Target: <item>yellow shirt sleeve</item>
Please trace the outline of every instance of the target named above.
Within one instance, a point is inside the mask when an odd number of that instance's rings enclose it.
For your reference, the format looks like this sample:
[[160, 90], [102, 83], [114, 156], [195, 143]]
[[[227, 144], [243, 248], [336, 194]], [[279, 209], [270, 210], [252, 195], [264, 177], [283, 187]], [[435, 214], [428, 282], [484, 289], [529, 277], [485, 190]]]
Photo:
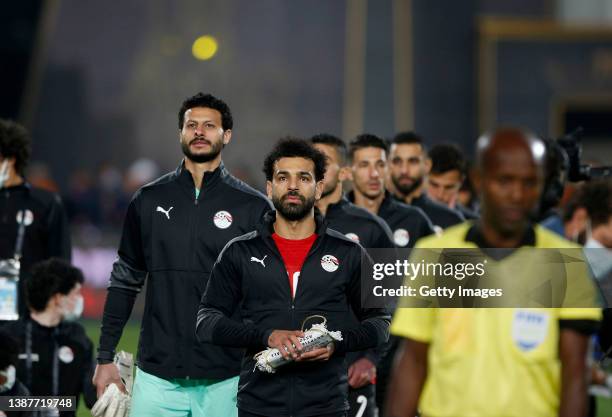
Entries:
[[436, 313], [436, 309], [428, 308], [398, 308], [395, 313], [391, 325], [390, 330], [391, 334], [402, 337], [413, 339], [420, 342], [430, 342], [433, 338]]

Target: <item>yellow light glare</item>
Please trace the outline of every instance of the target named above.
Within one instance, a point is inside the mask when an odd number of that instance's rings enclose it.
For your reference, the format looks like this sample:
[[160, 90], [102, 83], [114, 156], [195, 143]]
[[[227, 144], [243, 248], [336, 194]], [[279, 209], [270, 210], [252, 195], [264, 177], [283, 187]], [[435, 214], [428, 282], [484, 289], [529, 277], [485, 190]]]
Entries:
[[208, 60], [212, 58], [216, 53], [218, 49], [218, 44], [216, 39], [212, 36], [206, 35], [197, 38], [194, 42], [192, 46], [192, 53], [195, 58], [199, 60]]

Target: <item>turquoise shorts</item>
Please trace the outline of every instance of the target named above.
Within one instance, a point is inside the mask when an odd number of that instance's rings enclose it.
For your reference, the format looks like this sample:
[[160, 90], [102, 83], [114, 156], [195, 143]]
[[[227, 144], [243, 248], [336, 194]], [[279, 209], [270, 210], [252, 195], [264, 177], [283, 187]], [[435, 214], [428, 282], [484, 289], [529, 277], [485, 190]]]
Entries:
[[157, 416], [172, 417], [237, 417], [238, 411], [236, 405], [239, 376], [223, 380], [191, 379], [178, 379], [166, 380], [137, 369], [133, 389], [130, 412], [130, 417], [153, 417]]

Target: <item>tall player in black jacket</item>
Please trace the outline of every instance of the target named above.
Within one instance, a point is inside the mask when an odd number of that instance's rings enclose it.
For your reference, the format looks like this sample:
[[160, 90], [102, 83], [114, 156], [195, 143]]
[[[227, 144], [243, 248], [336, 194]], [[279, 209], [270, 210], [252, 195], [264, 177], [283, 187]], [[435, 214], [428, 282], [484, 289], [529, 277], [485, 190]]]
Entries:
[[[325, 157], [306, 141], [291, 139], [280, 142], [266, 160], [267, 191], [278, 211], [269, 213], [263, 223], [253, 232], [233, 240], [226, 246], [215, 265], [198, 314], [197, 334], [200, 340], [227, 346], [247, 346], [247, 352], [243, 361], [238, 398], [239, 416], [344, 416], [347, 409], [347, 371], [344, 352], [374, 347], [384, 342], [388, 335], [388, 316], [384, 310], [364, 308], [361, 303], [360, 272], [361, 256], [367, 256], [360, 245], [326, 226], [325, 221], [314, 213], [314, 203], [322, 194]], [[326, 316], [329, 329], [342, 331], [343, 340], [327, 347], [303, 353], [298, 339], [302, 322], [308, 317], [316, 314]], [[296, 362], [280, 368], [276, 374], [254, 371], [253, 354], [267, 346], [277, 348], [286, 356], [292, 356]], [[239, 306], [242, 318], [240, 322], [230, 319]], [[348, 319], [352, 309], [360, 322], [355, 325]], [[302, 252], [296, 262], [295, 250]], [[300, 242], [309, 242], [310, 247], [304, 247]]]
[[[382, 217], [393, 230], [394, 241], [398, 247], [413, 247], [417, 240], [423, 237], [435, 233], [429, 220], [421, 209], [407, 205], [395, 200], [385, 189], [384, 183], [388, 168], [387, 164], [388, 146], [384, 140], [374, 135], [368, 134], [363, 134], [356, 137], [349, 145], [349, 150], [354, 191], [349, 195], [349, 199], [359, 206]], [[376, 398], [379, 414], [383, 415], [383, 406], [386, 394], [386, 389], [398, 340], [391, 338], [377, 364]]]
[[[343, 181], [350, 179], [350, 171], [347, 145], [338, 137], [323, 133], [311, 137], [314, 147], [326, 155], [327, 167], [325, 174], [322, 198], [316, 204], [317, 208], [323, 213], [331, 228], [360, 243], [366, 250], [370, 248], [391, 248], [395, 247], [390, 229], [385, 220], [363, 208], [355, 205], [343, 196]], [[371, 417], [375, 415], [375, 390], [373, 385], [377, 378], [376, 365], [380, 358], [381, 350], [371, 349], [365, 351], [351, 352], [347, 357], [349, 368], [348, 372], [350, 416]]]
[[[201, 93], [184, 101], [179, 113], [179, 137], [185, 159], [176, 170], [141, 188], [130, 203], [125, 221], [118, 258], [113, 267], [104, 313], [94, 382], [100, 395], [108, 384], [115, 383], [122, 388], [116, 367], [111, 363], [115, 349], [139, 291], [148, 277], [145, 309], [139, 343], [137, 373], [132, 401], [132, 416], [169, 414], [169, 409], [194, 416], [229, 416], [236, 413], [235, 396], [242, 351], [197, 343], [194, 332], [197, 309], [215, 259], [228, 241], [251, 230], [270, 206], [265, 196], [230, 175], [221, 162], [221, 150], [231, 139], [232, 117], [229, 108], [222, 100]], [[193, 388], [193, 379], [202, 387], [202, 392]], [[217, 391], [214, 401], [206, 396]], [[233, 378], [234, 389], [226, 382]]]

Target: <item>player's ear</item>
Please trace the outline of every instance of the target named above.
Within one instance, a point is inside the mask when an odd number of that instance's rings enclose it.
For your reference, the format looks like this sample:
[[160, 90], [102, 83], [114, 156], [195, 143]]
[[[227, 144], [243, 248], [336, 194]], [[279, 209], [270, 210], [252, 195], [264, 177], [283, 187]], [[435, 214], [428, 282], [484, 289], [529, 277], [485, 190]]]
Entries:
[[324, 184], [322, 180], [316, 182], [315, 191], [315, 199], [316, 201], [320, 200], [321, 197], [324, 189]]
[[226, 145], [231, 141], [232, 134], [232, 130], [230, 129], [228, 129], [223, 132], [223, 144]]
[[339, 174], [339, 179], [341, 182], [346, 181], [353, 181], [352, 171], [351, 167], [347, 166], [344, 166], [340, 169]]
[[432, 166], [432, 162], [430, 158], [428, 157], [426, 157], [424, 161], [425, 173], [427, 175], [428, 175], [430, 171]]
[[272, 200], [272, 182], [270, 181], [266, 181], [266, 191], [268, 199]]

